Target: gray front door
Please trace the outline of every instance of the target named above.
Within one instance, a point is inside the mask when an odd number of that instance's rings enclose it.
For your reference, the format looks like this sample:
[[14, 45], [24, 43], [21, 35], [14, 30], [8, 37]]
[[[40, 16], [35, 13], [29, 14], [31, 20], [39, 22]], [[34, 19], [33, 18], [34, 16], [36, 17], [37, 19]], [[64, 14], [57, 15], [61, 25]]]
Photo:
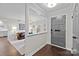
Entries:
[[65, 26], [66, 22], [65, 24], [66, 16], [67, 15], [61, 15], [63, 16], [53, 17], [51, 20], [51, 43], [62, 47], [65, 47]]

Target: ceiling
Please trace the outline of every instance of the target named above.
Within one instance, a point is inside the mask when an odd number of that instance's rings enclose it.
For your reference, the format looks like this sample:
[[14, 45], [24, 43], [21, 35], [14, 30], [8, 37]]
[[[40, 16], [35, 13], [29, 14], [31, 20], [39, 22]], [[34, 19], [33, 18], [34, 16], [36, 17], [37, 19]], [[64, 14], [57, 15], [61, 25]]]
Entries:
[[57, 3], [55, 7], [51, 8], [49, 8], [47, 7], [47, 3], [43, 3], [41, 4], [37, 4], [39, 7], [47, 11], [47, 12], [51, 12], [56, 10], [65, 8], [70, 7], [74, 4], [72, 3]]
[[25, 4], [21, 3], [0, 3], [0, 18], [3, 18], [1, 17], [5, 18], [9, 18], [10, 20], [13, 19], [21, 19], [21, 20], [25, 19]]

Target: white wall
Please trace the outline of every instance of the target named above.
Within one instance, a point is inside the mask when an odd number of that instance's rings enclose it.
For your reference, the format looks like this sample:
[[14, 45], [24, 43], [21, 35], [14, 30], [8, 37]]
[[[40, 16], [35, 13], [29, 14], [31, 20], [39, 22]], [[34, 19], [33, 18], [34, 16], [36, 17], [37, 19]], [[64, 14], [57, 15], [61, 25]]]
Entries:
[[26, 48], [26, 55], [30, 55], [31, 54], [36, 50], [40, 48], [42, 46], [46, 44], [47, 40], [47, 34], [45, 33], [41, 34], [40, 34], [33, 36], [27, 37], [26, 42], [25, 40], [26, 44], [25, 42]]
[[[32, 55], [33, 53], [35, 53], [36, 50], [39, 50], [40, 47], [45, 45], [47, 41], [47, 32], [44, 33], [38, 34], [37, 35], [33, 35], [33, 36], [27, 36], [28, 35], [28, 20], [30, 19], [28, 17], [29, 17], [28, 9], [29, 7], [34, 8], [38, 12], [40, 14], [40, 12], [43, 13], [38, 7], [36, 7], [36, 5], [33, 5], [33, 4], [26, 4], [26, 40], [25, 40], [25, 48], [26, 50], [25, 51], [27, 52], [25, 53], [26, 55]], [[38, 12], [39, 10], [40, 12]], [[39, 18], [41, 20], [41, 18]]]
[[51, 44], [51, 16], [66, 15], [66, 49], [71, 50], [72, 46], [73, 48], [72, 44], [73, 40], [72, 42], [72, 30], [73, 32], [72, 27], [72, 21], [73, 9], [73, 5], [75, 4], [72, 5], [68, 7], [66, 7], [62, 9], [63, 8], [59, 9], [58, 9], [49, 13], [48, 20], [49, 18], [48, 23], [49, 21], [48, 26], [48, 39], [47, 43]]

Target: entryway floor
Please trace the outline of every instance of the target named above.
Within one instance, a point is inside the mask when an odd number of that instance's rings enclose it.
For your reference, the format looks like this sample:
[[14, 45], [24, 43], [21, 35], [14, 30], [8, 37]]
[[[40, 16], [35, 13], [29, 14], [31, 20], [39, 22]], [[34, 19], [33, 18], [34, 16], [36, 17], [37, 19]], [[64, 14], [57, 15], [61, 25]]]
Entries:
[[47, 45], [34, 54], [33, 56], [72, 56], [71, 52], [65, 49], [59, 48], [58, 47], [47, 44]]

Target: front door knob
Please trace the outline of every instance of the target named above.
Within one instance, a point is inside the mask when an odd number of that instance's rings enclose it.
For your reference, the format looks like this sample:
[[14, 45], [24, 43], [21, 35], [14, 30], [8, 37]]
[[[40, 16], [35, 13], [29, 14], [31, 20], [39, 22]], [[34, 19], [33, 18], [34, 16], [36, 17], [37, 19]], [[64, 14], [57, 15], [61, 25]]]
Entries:
[[77, 37], [75, 36], [73, 36], [73, 39], [77, 39]]

